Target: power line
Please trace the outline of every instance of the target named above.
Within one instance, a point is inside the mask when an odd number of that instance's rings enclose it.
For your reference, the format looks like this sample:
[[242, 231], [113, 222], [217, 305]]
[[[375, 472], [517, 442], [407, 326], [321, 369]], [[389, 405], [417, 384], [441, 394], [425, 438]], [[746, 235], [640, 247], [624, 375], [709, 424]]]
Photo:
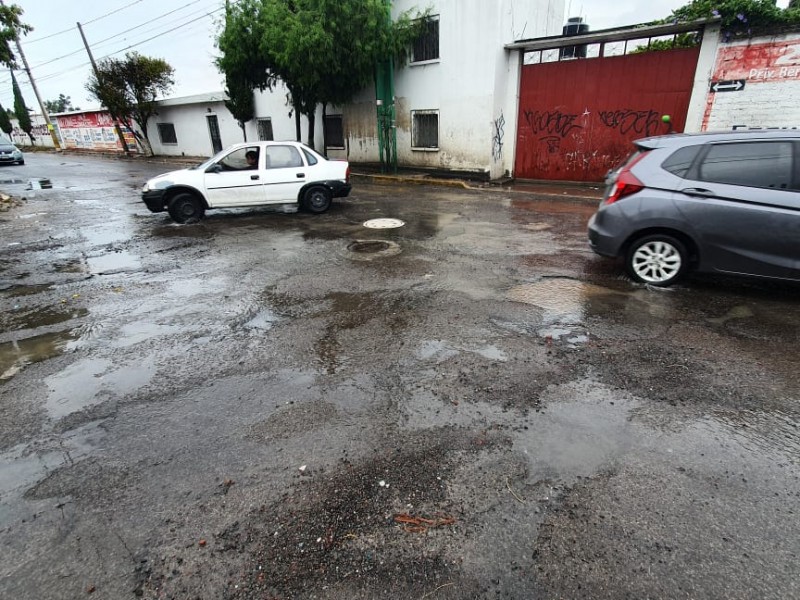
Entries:
[[[92, 44], [91, 47], [94, 48], [118, 37], [124, 34], [147, 25], [201, 1], [202, 0], [192, 0], [192, 1], [178, 8], [158, 16], [142, 23], [136, 26], [120, 32]], [[82, 53], [86, 50], [80, 47], [79, 49], [46, 61], [33, 66], [32, 69], [36, 69], [43, 66], [53, 63], [76, 54]], [[149, 31], [152, 31], [166, 25], [169, 25], [176, 21], [172, 21], [161, 25]], [[66, 31], [73, 31], [73, 28]], [[196, 12], [189, 14], [197, 14]]]
[[[93, 23], [113, 14], [114, 14], [143, 1], [144, 0], [136, 0], [128, 4], [96, 18], [86, 22], [85, 24]], [[45, 40], [71, 31], [73, 30], [72, 26], [71, 28], [67, 29], [39, 38], [32, 40], [26, 40], [26, 43], [30, 44]]]
[[105, 55], [100, 59], [109, 57], [124, 51], [146, 43], [164, 35], [170, 34], [176, 30], [195, 22], [222, 10], [224, 7], [220, 7], [201, 16], [191, 20], [168, 31], [160, 33], [154, 36]]

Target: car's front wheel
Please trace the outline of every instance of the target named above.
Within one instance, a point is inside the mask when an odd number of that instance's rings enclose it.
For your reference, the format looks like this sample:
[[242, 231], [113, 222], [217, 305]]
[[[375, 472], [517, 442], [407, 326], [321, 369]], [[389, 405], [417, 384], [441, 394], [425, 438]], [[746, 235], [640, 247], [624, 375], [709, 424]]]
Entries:
[[331, 192], [327, 188], [321, 187], [312, 187], [306, 191], [303, 200], [303, 207], [308, 211], [315, 214], [319, 214], [325, 212], [330, 208], [332, 200]]
[[198, 221], [203, 217], [205, 210], [201, 201], [195, 196], [189, 193], [180, 193], [173, 197], [168, 204], [168, 211], [172, 219], [178, 223], [190, 223]]
[[633, 242], [628, 250], [626, 258], [626, 269], [629, 275], [636, 281], [656, 286], [665, 287], [674, 284], [687, 271], [689, 258], [685, 245], [679, 240], [674, 237], [663, 234], [656, 234], [643, 237]]

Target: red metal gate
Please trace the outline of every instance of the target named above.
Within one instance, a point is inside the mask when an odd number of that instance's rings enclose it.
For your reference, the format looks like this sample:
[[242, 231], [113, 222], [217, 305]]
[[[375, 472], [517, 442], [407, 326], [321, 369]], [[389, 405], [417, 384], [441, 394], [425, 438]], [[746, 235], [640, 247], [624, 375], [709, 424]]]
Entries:
[[577, 181], [601, 181], [608, 170], [615, 167], [631, 150], [631, 141], [643, 137], [668, 133], [671, 126], [662, 121], [662, 115], [670, 115], [672, 129], [677, 132], [683, 132], [700, 48], [692, 48], [650, 52], [614, 57], [563, 61], [522, 66], [515, 174], [516, 178]]

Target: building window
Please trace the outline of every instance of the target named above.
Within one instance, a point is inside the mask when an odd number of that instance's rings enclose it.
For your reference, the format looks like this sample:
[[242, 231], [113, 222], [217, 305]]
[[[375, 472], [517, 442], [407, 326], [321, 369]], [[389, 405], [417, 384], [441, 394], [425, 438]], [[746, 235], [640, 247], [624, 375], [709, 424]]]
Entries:
[[157, 127], [160, 140], [161, 144], [177, 144], [177, 138], [174, 126], [174, 124], [170, 123], [157, 123]]
[[274, 139], [272, 125], [270, 118], [258, 118], [257, 121], [257, 127], [258, 139], [261, 141], [273, 141]]
[[336, 149], [345, 149], [344, 139], [342, 115], [326, 115], [325, 122], [325, 127], [326, 147]]
[[412, 62], [419, 62], [435, 60], [439, 59], [439, 18], [436, 16], [425, 19], [422, 24], [420, 34], [413, 43]]
[[438, 111], [412, 111], [412, 148], [416, 149], [433, 150], [438, 150], [438, 137], [439, 127], [438, 118], [439, 116]]

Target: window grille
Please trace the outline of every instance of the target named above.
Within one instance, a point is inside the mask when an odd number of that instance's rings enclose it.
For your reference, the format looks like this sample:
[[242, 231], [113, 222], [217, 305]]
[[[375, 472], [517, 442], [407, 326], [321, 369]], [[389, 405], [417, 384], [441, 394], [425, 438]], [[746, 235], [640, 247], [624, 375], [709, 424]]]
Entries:
[[177, 144], [177, 138], [174, 126], [174, 124], [170, 123], [157, 123], [159, 138], [162, 144]]
[[422, 30], [419, 36], [413, 43], [413, 53], [412, 62], [419, 62], [439, 59], [439, 19], [438, 18], [430, 18], [425, 20], [422, 25]]
[[257, 129], [258, 139], [261, 141], [273, 141], [274, 139], [271, 118], [258, 118], [257, 121]]
[[438, 149], [438, 118], [439, 116], [437, 111], [412, 111], [412, 147], [422, 149]]
[[325, 130], [326, 144], [327, 148], [341, 149], [345, 148], [344, 139], [342, 115], [326, 115], [325, 124]]

